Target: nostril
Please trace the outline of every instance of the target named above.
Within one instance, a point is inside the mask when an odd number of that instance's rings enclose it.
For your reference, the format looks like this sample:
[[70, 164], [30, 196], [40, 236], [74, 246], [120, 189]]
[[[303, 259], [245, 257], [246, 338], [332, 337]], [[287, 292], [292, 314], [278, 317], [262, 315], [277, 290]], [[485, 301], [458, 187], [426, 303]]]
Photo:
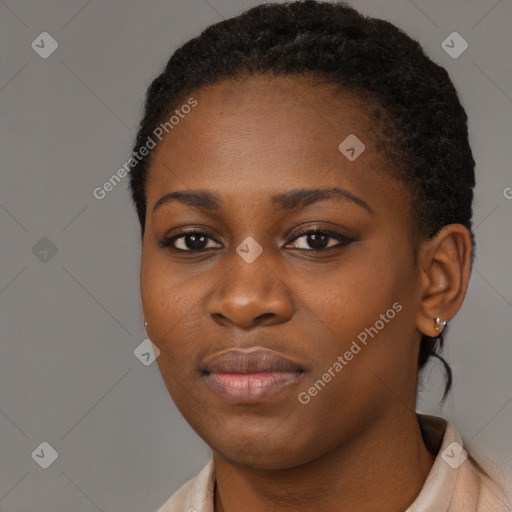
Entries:
[[273, 317], [275, 315], [272, 313], [265, 313], [257, 317], [257, 319], [264, 319], [269, 317]]

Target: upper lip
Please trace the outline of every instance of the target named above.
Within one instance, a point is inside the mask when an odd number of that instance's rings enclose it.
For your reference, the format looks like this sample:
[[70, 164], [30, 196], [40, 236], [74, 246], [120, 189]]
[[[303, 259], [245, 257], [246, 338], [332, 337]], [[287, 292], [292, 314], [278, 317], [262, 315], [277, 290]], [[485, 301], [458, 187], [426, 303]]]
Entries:
[[206, 358], [201, 368], [204, 373], [251, 373], [281, 371], [295, 372], [302, 371], [301, 366], [289, 359], [271, 350], [262, 348], [254, 349], [232, 349], [214, 354]]

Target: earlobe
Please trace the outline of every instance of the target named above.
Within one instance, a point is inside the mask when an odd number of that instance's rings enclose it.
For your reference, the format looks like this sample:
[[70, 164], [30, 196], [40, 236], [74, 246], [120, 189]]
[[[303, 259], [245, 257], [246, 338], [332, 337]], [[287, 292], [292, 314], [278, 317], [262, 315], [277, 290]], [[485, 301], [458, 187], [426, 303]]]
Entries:
[[470, 273], [472, 247], [468, 229], [460, 224], [450, 224], [442, 228], [434, 238], [425, 242], [420, 248], [419, 261], [419, 270], [421, 274], [421, 294], [416, 327], [419, 331], [428, 336], [436, 338], [441, 333], [447, 321], [454, 317], [462, 305], [467, 291]]

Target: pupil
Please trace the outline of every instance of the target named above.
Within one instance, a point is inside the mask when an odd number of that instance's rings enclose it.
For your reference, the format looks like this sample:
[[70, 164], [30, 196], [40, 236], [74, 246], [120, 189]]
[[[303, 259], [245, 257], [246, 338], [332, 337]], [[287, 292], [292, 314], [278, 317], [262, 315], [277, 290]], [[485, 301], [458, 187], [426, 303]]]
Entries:
[[[200, 249], [204, 248], [205, 244], [203, 243], [206, 241], [206, 237], [204, 235], [190, 234], [185, 237], [186, 243], [187, 248], [192, 249]], [[198, 245], [197, 243], [198, 239], [200, 241]], [[190, 240], [192, 240], [192, 243], [189, 243]]]
[[326, 235], [316, 233], [318, 234], [312, 234], [308, 235], [308, 244], [314, 248], [321, 249], [321, 248], [325, 248], [327, 244], [325, 243], [329, 237]]

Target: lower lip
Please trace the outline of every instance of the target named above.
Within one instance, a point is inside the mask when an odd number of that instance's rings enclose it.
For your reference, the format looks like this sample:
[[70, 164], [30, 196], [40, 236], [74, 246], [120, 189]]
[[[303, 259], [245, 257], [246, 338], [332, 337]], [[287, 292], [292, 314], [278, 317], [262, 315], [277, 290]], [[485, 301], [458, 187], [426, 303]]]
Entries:
[[300, 376], [302, 372], [292, 372], [275, 371], [271, 372], [251, 373], [242, 374], [214, 373], [206, 375], [206, 380], [213, 390], [217, 392], [229, 400], [236, 403], [253, 403], [261, 401], [296, 382]]

